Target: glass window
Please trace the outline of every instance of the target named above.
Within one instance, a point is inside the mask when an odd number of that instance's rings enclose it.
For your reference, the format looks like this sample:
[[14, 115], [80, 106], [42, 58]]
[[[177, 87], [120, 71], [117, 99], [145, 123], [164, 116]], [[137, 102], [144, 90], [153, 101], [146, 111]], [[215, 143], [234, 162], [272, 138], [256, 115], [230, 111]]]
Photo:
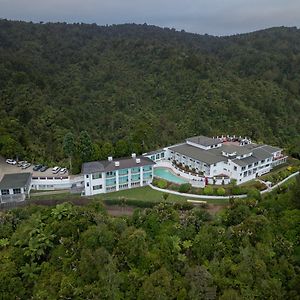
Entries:
[[101, 173], [97, 173], [92, 175], [92, 179], [97, 179], [102, 178], [102, 174]]
[[89, 178], [89, 175], [86, 175], [86, 178]]
[[89, 187], [89, 182], [87, 182], [87, 187]]
[[9, 194], [9, 190], [7, 189], [3, 189], [2, 191], [1, 189], [1, 194], [4, 195], [8, 195]]
[[13, 194], [20, 194], [21, 193], [21, 189], [20, 188], [16, 188], [14, 189], [13, 190]]
[[102, 185], [95, 185], [94, 187], [93, 185], [93, 190], [97, 190], [102, 189]]

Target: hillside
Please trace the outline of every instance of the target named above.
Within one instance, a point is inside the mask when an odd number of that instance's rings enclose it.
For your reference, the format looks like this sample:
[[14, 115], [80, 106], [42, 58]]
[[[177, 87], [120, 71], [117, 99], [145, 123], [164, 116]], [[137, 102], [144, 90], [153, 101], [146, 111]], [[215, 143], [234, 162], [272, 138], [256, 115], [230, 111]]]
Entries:
[[151, 209], [138, 209], [129, 217], [109, 217], [98, 199], [86, 206], [73, 206], [69, 203], [60, 204], [55, 207], [28, 206], [8, 211], [0, 211], [0, 261], [1, 265], [0, 280], [0, 292], [2, 300], [21, 299], [135, 299], [151, 300], [158, 299], [206, 300], [273, 299], [298, 300], [300, 291], [300, 248], [299, 244], [300, 224], [299, 200], [300, 192], [300, 178], [294, 186], [285, 187], [284, 193], [269, 194], [266, 198], [260, 200], [254, 199], [232, 200], [230, 207], [213, 219], [206, 211], [183, 204], [161, 203]]
[[300, 113], [300, 30], [293, 28], [273, 28], [247, 34], [225, 37], [202, 36], [153, 26], [129, 24], [101, 27], [96, 25], [76, 24], [38, 24], [0, 20], [0, 154], [7, 156], [18, 156], [41, 161], [59, 161], [65, 158], [62, 148], [63, 137], [70, 131], [76, 136], [85, 129], [92, 139], [95, 159], [104, 157], [109, 151], [116, 155], [126, 155], [132, 151], [141, 152], [179, 141], [188, 136], [199, 134], [209, 135], [228, 134], [247, 135], [258, 141], [290, 147], [295, 153], [299, 151]]

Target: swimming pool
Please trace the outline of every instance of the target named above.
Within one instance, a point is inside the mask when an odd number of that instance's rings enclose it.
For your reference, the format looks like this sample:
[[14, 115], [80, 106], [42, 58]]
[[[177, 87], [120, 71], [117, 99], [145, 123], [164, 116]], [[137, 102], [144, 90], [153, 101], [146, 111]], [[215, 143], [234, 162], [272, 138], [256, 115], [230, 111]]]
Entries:
[[168, 181], [173, 182], [178, 184], [187, 183], [188, 181], [187, 179], [181, 178], [177, 176], [170, 170], [166, 168], [155, 168], [154, 171], [154, 176], [156, 176], [164, 179]]

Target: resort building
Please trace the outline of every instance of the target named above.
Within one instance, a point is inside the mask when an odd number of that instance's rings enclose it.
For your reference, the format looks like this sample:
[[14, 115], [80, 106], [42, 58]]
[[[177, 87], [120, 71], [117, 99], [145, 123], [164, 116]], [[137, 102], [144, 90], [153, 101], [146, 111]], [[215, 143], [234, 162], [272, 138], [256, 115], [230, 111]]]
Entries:
[[108, 160], [102, 161], [87, 162], [82, 165], [82, 173], [84, 177], [84, 195], [87, 196], [121, 190], [144, 186], [152, 182], [153, 174], [153, 166], [156, 163], [146, 157], [138, 157], [132, 153], [132, 157], [113, 160], [113, 158], [109, 156]]
[[2, 179], [0, 183], [0, 203], [16, 202], [23, 201], [24, 201], [27, 195], [29, 194], [31, 186], [31, 173], [15, 173], [11, 174], [5, 174]]
[[[191, 172], [195, 178], [198, 176], [205, 178], [206, 184], [221, 178], [223, 183], [229, 181], [225, 179], [234, 179], [240, 184], [255, 178], [269, 172], [273, 167], [285, 162], [288, 158], [282, 154], [282, 149], [268, 145], [252, 143], [250, 139], [245, 138], [225, 137], [221, 137], [211, 138], [203, 136], [197, 136], [188, 139], [183, 143], [164, 148], [164, 153], [163, 155], [164, 161], [168, 160], [171, 167], [175, 167], [177, 173], [184, 176], [186, 172]], [[148, 158], [152, 159], [157, 153], [153, 152], [144, 154]], [[161, 157], [161, 149], [159, 152]]]

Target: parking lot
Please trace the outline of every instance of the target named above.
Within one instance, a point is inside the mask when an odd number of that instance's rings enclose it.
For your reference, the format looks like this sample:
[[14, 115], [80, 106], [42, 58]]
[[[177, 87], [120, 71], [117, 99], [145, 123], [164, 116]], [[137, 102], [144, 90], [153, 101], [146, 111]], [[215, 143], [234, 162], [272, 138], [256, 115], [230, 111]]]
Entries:
[[11, 165], [6, 163], [4, 158], [0, 156], [0, 182], [4, 174], [19, 173], [27, 173], [29, 172], [33, 174], [32, 176], [35, 177], [57, 177], [55, 178], [65, 177], [69, 176], [68, 172], [67, 172], [63, 174], [53, 174], [52, 171], [52, 166], [44, 172], [37, 171], [33, 171], [33, 169], [34, 165], [32, 165], [26, 169], [22, 169], [16, 165]]

